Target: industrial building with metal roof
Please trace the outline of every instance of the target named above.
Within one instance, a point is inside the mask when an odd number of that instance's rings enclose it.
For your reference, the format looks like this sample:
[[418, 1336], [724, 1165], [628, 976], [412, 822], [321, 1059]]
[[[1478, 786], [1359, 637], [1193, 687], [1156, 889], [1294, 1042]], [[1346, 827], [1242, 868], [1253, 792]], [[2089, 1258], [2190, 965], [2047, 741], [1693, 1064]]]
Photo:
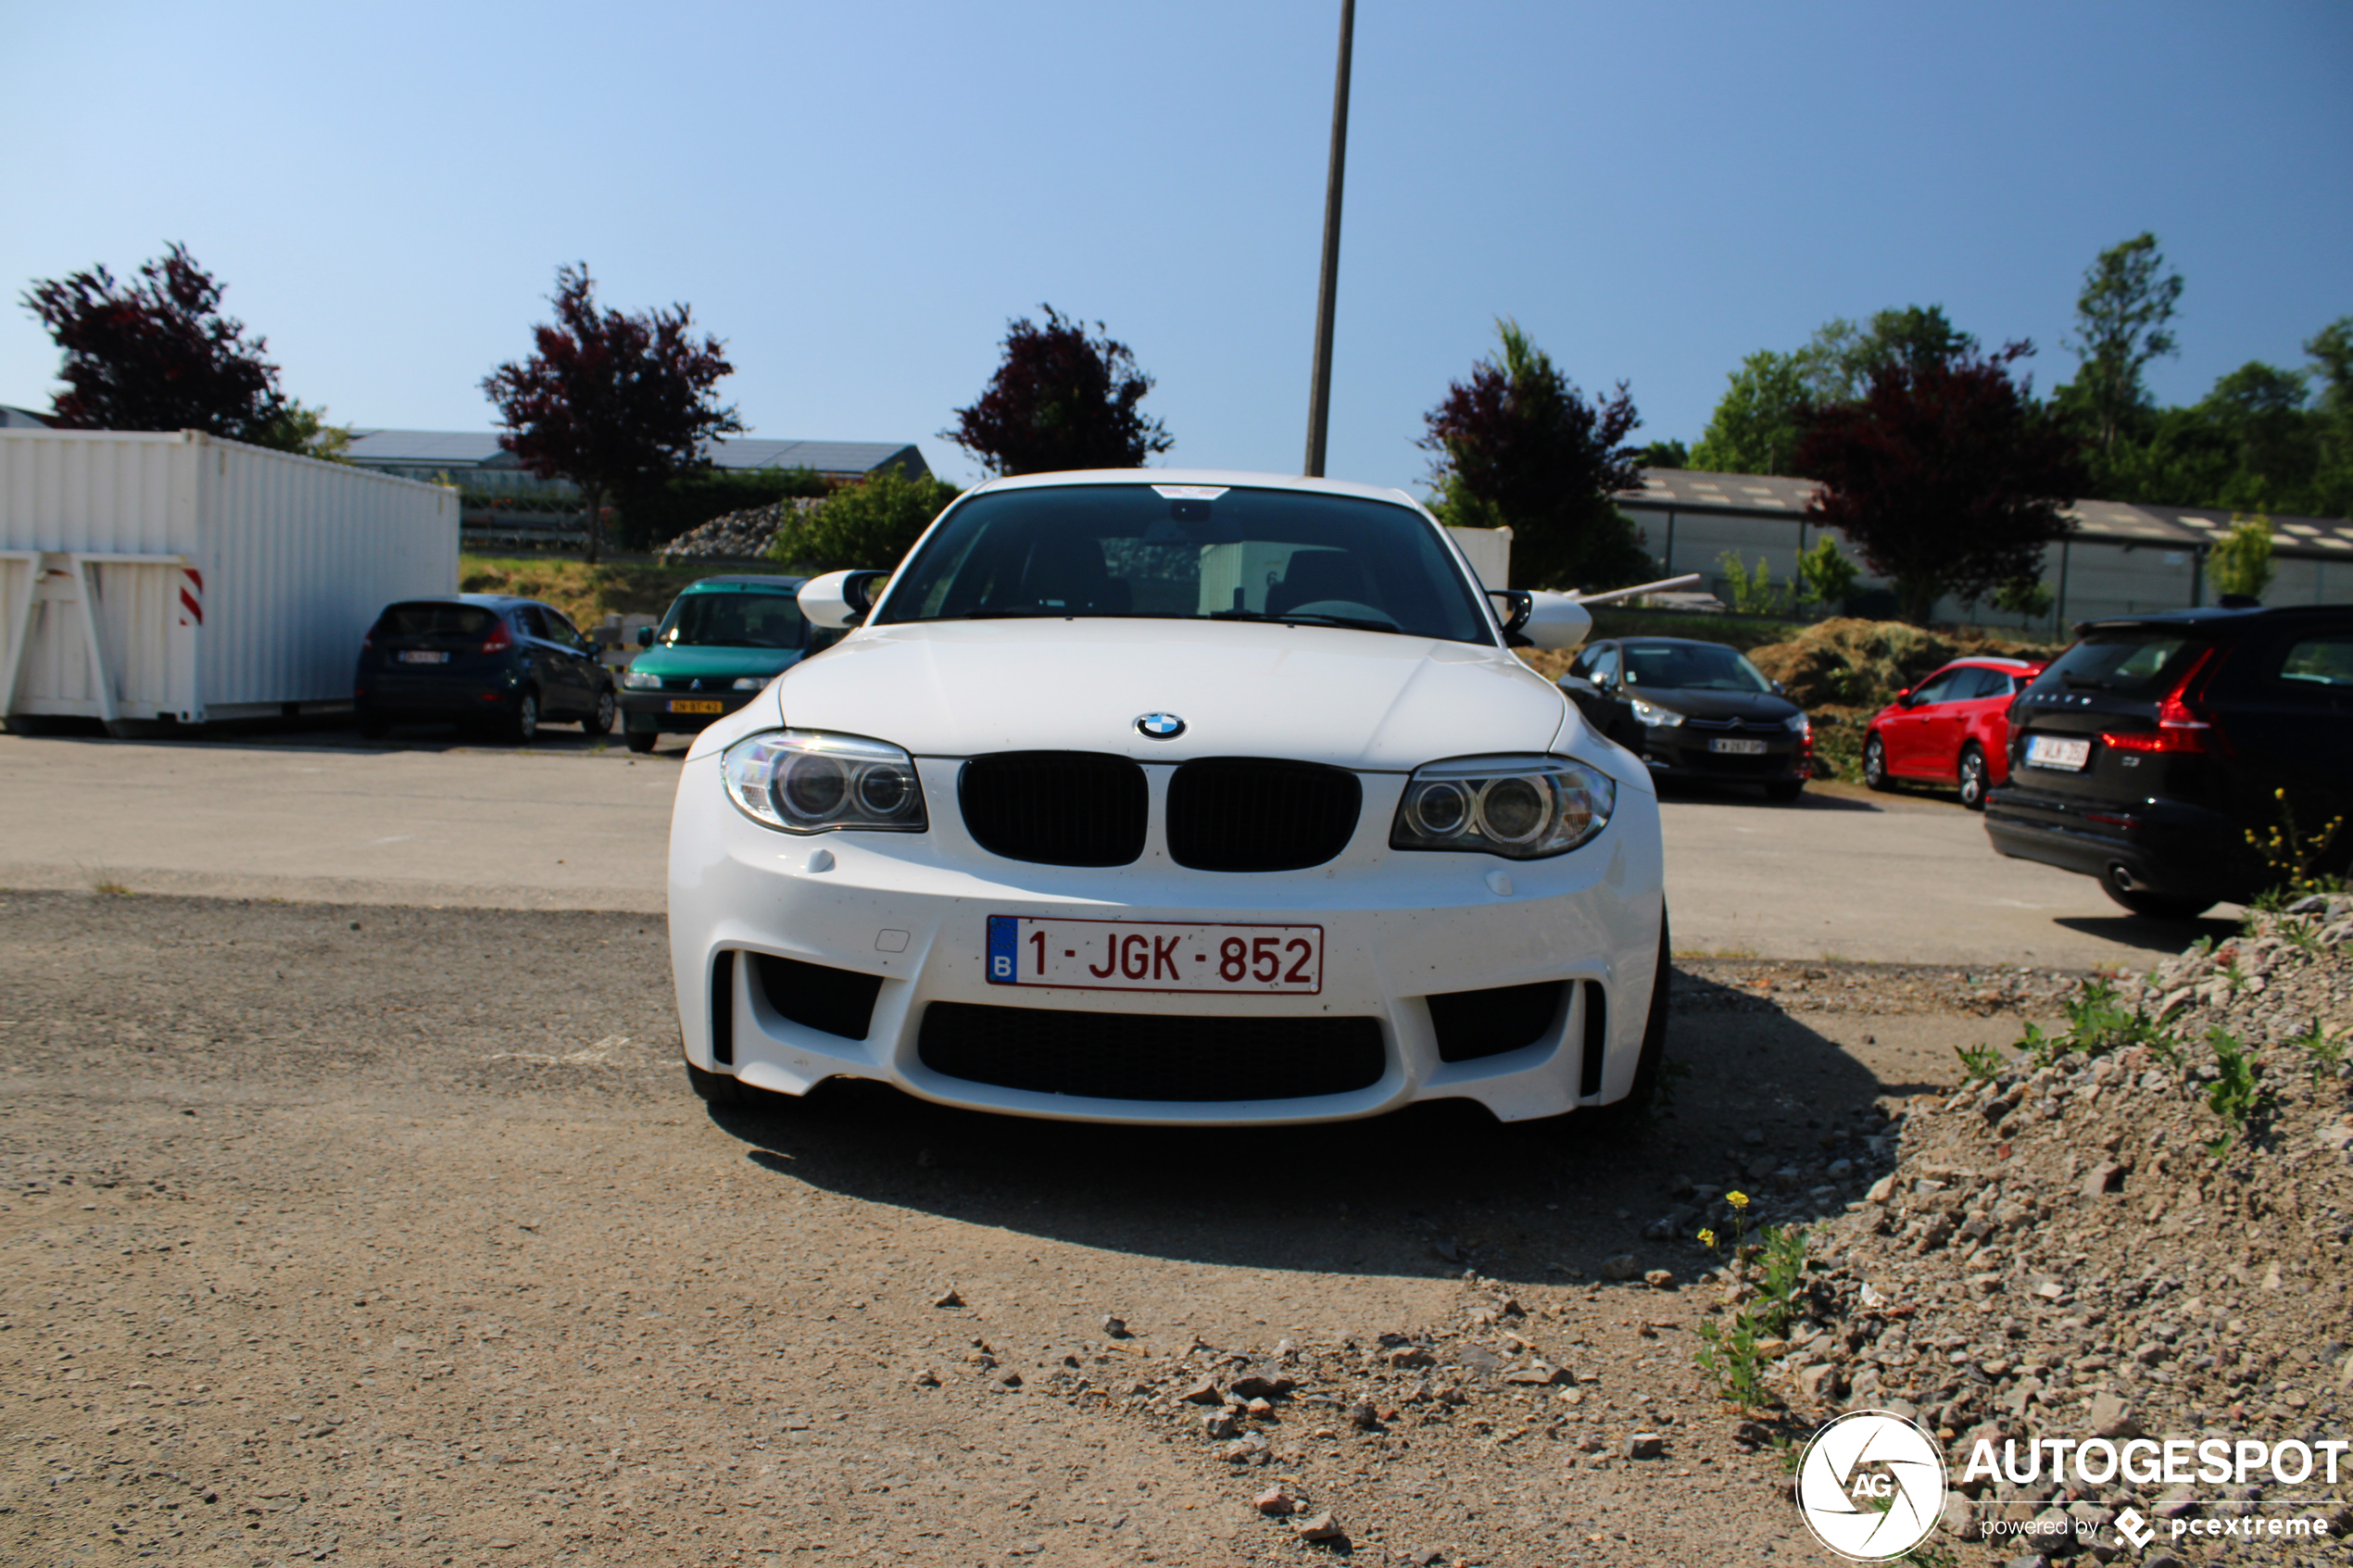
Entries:
[[[1941, 601], [1934, 619], [1954, 622], [2060, 631], [2076, 620], [2194, 607], [2213, 597], [2205, 582], [2205, 553], [2234, 524], [2234, 513], [2211, 508], [2156, 507], [2085, 498], [2065, 508], [2076, 528], [2045, 557], [2044, 581], [2055, 598], [2052, 612], [2031, 622], [1986, 606]], [[1805, 514], [1820, 485], [1814, 480], [1644, 468], [1640, 487], [1617, 493], [1617, 506], [1642, 528], [1645, 546], [1668, 573], [1699, 571], [1720, 597], [1729, 597], [1722, 557], [1734, 554], [1750, 566], [1762, 558], [1778, 583], [1793, 581], [1798, 553], [1815, 544], [1823, 526]], [[2274, 580], [2262, 597], [2272, 604], [2353, 602], [2353, 521], [2272, 515]], [[1887, 588], [1834, 529], [1842, 551], [1863, 571], [1860, 597]]]
[[[497, 431], [454, 432], [358, 428], [345, 457], [355, 464], [409, 478], [446, 481], [468, 489], [555, 495], [577, 495], [569, 482], [537, 480], [500, 445]], [[734, 470], [808, 469], [831, 481], [861, 480], [887, 466], [898, 466], [908, 478], [925, 477], [930, 470], [914, 444], [739, 438], [709, 442], [704, 450], [717, 469]]]

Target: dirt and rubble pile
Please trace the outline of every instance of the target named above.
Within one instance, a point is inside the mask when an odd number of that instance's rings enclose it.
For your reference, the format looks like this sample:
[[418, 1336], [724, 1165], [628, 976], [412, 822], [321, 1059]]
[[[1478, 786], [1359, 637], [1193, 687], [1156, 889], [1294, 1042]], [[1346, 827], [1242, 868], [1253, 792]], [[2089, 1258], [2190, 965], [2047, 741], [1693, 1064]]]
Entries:
[[765, 558], [775, 535], [787, 521], [796, 521], [822, 503], [814, 497], [786, 497], [773, 503], [724, 514], [670, 541], [661, 551], [664, 558], [707, 558], [749, 559]]
[[[2241, 937], [2192, 948], [2140, 978], [2089, 986], [2070, 1009], [2070, 1026], [1997, 1065], [1982, 1061], [1960, 1087], [1906, 1117], [1894, 1171], [1870, 1185], [1864, 1202], [1810, 1235], [1809, 1312], [1792, 1331], [1780, 1370], [1796, 1410], [1811, 1418], [1839, 1407], [1895, 1409], [1940, 1433], [1959, 1462], [1981, 1438], [2244, 1436], [2270, 1441], [2353, 1436], [2353, 898], [2338, 894], [2251, 918]], [[2061, 1494], [2046, 1470], [2035, 1484], [1969, 1482], [1955, 1510], [2122, 1509], [2170, 1516], [2196, 1507], [2192, 1488], [2124, 1485]], [[2353, 1463], [2296, 1491], [2342, 1534], [2353, 1527]], [[2262, 1487], [2220, 1487], [2224, 1508], [2257, 1511]], [[1730, 1302], [1750, 1289], [1735, 1277], [1727, 1284]], [[2195, 1490], [2211, 1512], [2218, 1487]]]

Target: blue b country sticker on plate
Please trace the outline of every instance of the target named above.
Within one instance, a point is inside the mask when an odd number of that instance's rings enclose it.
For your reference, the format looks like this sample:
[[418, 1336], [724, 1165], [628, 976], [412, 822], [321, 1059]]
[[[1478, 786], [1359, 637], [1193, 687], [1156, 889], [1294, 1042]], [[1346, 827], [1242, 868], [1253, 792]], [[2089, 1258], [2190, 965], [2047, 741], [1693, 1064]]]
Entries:
[[1013, 916], [992, 915], [988, 917], [988, 978], [990, 983], [1010, 985], [1018, 983], [1019, 920]]

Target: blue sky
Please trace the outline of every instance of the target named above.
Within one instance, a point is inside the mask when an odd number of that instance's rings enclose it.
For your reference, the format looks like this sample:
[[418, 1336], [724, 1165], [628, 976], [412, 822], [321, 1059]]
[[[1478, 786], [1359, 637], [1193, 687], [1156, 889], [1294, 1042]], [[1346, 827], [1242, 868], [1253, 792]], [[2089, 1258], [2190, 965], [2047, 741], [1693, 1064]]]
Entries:
[[[481, 376], [526, 349], [560, 262], [585, 258], [610, 305], [689, 302], [738, 367], [724, 389], [761, 436], [918, 441], [936, 469], [968, 481], [977, 470], [937, 434], [986, 383], [1007, 320], [1043, 302], [1109, 325], [1153, 375], [1176, 463], [1296, 471], [1302, 449], [1338, 0], [854, 5], [38, 6], [19, 0], [0, 60], [0, 279], [12, 301], [28, 282], [103, 261], [122, 274], [177, 238], [229, 284], [228, 307], [266, 337], [290, 393], [359, 425], [487, 428]], [[2083, 269], [2101, 247], [2150, 229], [2184, 278], [2180, 356], [2152, 372], [2160, 398], [2185, 401], [2250, 358], [2299, 366], [2301, 342], [2353, 301], [2353, 8], [2340, 4], [1530, 4], [1360, 0], [1329, 472], [1375, 483], [1416, 483], [1422, 416], [1492, 343], [1491, 319], [1513, 314], [1589, 390], [1629, 380], [1649, 437], [1693, 439], [1743, 354], [1794, 346], [1827, 318], [1931, 302], [1988, 342], [2031, 336], [2038, 386], [2072, 372], [2062, 345]], [[44, 408], [57, 356], [29, 314], [0, 309], [0, 402]]]

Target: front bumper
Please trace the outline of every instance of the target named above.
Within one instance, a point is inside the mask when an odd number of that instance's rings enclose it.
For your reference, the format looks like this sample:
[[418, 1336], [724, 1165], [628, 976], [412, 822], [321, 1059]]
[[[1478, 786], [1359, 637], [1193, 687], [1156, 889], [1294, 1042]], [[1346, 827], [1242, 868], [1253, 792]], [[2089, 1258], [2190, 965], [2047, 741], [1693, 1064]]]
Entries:
[[[624, 733], [698, 733], [721, 719], [738, 710], [761, 695], [758, 690], [689, 693], [672, 691], [635, 691], [622, 689], [617, 693]], [[673, 703], [719, 704], [710, 711], [673, 712]]]
[[[670, 841], [670, 932], [685, 1052], [689, 1062], [768, 1090], [799, 1096], [829, 1076], [875, 1079], [935, 1102], [1019, 1115], [1110, 1123], [1216, 1125], [1299, 1123], [1368, 1117], [1429, 1098], [1471, 1098], [1505, 1122], [1543, 1117], [1622, 1098], [1631, 1086], [1657, 965], [1663, 870], [1655, 797], [1638, 783], [1621, 781], [1614, 820], [1591, 844], [1548, 861], [1515, 862], [1486, 855], [1390, 851], [1386, 841], [1404, 777], [1367, 773], [1356, 835], [1333, 862], [1299, 872], [1234, 874], [1189, 871], [1171, 862], [1158, 833], [1170, 767], [1149, 767], [1152, 833], [1138, 863], [1104, 870], [1004, 860], [978, 847], [957, 813], [958, 759], [918, 759], [931, 822], [926, 834], [833, 833], [803, 837], [772, 831], [747, 819], [723, 797], [715, 755], [683, 766]], [[1282, 1035], [1281, 1021], [1367, 1020], [1349, 1028], [1378, 1038], [1377, 1078], [1335, 1093], [1185, 1099], [1057, 1092], [955, 1075], [925, 1060], [926, 1010], [945, 1002], [965, 1022], [991, 1008], [1114, 1016], [1054, 1022], [1100, 1031], [1106, 1053], [1135, 1034], [1165, 1035], [1167, 1019], [1192, 1020], [1210, 1039], [1227, 1019], [1233, 1035]], [[1323, 991], [1313, 997], [1063, 991], [989, 984], [985, 972], [990, 914], [1162, 922], [1319, 924], [1324, 930]], [[1442, 1060], [1428, 997], [1559, 982], [1561, 1004], [1528, 1044], [1470, 1060]], [[771, 995], [761, 954], [871, 978], [869, 1011], [826, 1029], [787, 1018]], [[1121, 1018], [1148, 1018], [1150, 1029], [1123, 1030]]]
[[1684, 728], [1646, 728], [1642, 733], [1641, 757], [1654, 777], [1681, 782], [1780, 783], [1810, 777], [1812, 754], [1806, 739], [1785, 732], [1763, 742], [1763, 753], [1741, 754], [1716, 752], [1710, 746], [1711, 735], [1684, 734]]
[[1989, 789], [1983, 821], [1993, 847], [2001, 854], [2099, 878], [2120, 865], [2133, 884], [2158, 895], [2243, 901], [2255, 891], [2244, 833], [2225, 816], [2201, 808], [2161, 798], [2130, 802], [2088, 801], [2035, 792], [2012, 784]]

